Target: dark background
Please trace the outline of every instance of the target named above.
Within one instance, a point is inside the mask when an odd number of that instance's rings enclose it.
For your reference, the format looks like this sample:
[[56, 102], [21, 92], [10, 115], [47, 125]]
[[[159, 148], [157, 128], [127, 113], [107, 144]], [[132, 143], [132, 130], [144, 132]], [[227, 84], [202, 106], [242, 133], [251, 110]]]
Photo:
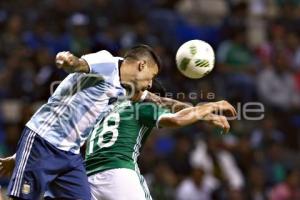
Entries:
[[[64, 79], [66, 74], [54, 66], [56, 52], [68, 50], [79, 56], [83, 54], [105, 49], [116, 55], [122, 55], [125, 49], [140, 43], [150, 44], [163, 59], [163, 68], [159, 78], [174, 98], [193, 103], [226, 99], [237, 107], [248, 102], [262, 102], [265, 108], [265, 118], [257, 121], [249, 120], [244, 118], [231, 122], [231, 133], [227, 135], [220, 135], [219, 131], [202, 123], [184, 129], [155, 131], [147, 142], [140, 160], [140, 167], [148, 182], [153, 198], [159, 200], [169, 199], [188, 200], [229, 199], [247, 199], [260, 200], [267, 199], [292, 200], [300, 199], [299, 188], [300, 97], [300, 0], [255, 0], [249, 1], [233, 0], [87, 0], [1, 0], [0, 8], [0, 157], [13, 154], [24, 125], [35, 111], [49, 96], [51, 82]], [[191, 39], [201, 39], [210, 43], [215, 50], [217, 63], [213, 72], [202, 80], [190, 80], [181, 75], [177, 70], [174, 59], [177, 48], [184, 42]], [[8, 179], [0, 179], [1, 187], [6, 188]], [[187, 97], [191, 91], [198, 94], [196, 99]], [[208, 94], [213, 93], [215, 98], [211, 99]], [[186, 96], [180, 95], [176, 95], [183, 92]]]

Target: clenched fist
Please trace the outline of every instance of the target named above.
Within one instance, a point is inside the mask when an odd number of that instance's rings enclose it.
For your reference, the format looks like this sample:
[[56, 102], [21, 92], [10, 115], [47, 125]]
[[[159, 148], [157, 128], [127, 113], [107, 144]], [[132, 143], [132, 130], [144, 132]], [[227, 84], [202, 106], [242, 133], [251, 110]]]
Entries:
[[82, 72], [86, 73], [89, 72], [89, 68], [85, 60], [79, 58], [75, 56], [71, 53], [67, 51], [63, 51], [65, 52], [61, 52], [56, 55], [56, 63], [57, 67], [63, 69], [67, 72], [69, 73], [78, 72]]
[[235, 108], [228, 102], [224, 100], [223, 100], [221, 101], [220, 101], [213, 103], [214, 111], [218, 113], [216, 114], [222, 115], [226, 115], [224, 116], [235, 118], [237, 116], [237, 112]]
[[204, 120], [213, 125], [214, 126], [215, 126], [222, 129], [222, 133], [228, 133], [230, 129], [230, 125], [226, 117], [224, 116], [222, 116], [214, 114], [208, 114], [208, 115], [204, 117]]

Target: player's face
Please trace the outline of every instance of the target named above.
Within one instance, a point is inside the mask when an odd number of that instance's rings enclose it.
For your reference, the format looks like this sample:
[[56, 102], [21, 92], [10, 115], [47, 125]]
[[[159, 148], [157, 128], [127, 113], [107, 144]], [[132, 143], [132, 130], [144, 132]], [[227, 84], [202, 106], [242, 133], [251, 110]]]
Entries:
[[121, 68], [121, 81], [122, 83], [128, 90], [138, 92], [143, 91], [151, 87], [153, 78], [158, 74], [158, 67], [156, 64], [148, 63], [144, 60], [138, 60], [140, 61], [135, 61], [123, 64]]
[[135, 80], [136, 90], [139, 91], [143, 91], [148, 89], [152, 87], [152, 82], [155, 76], [157, 76], [158, 72], [158, 67], [156, 64], [152, 63], [148, 63], [144, 61], [140, 61], [139, 64], [136, 76], [136, 82]]

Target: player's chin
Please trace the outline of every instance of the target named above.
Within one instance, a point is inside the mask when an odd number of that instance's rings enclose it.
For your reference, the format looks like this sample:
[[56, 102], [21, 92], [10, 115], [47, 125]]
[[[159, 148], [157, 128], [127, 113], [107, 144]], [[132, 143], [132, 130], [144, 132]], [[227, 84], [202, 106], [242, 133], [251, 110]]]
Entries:
[[144, 87], [140, 88], [136, 91], [139, 92], [145, 92], [143, 91], [148, 90], [148, 87]]

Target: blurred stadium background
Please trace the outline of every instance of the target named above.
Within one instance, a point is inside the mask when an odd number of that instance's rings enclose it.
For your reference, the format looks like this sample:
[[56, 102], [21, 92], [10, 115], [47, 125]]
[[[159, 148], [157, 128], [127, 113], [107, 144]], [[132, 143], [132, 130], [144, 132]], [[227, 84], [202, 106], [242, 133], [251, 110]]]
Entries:
[[[211, 199], [248, 200], [293, 200], [300, 199], [299, 167], [300, 97], [300, 0], [146, 0], [22, 0], [1, 0], [0, 5], [0, 157], [13, 154], [23, 126], [40, 104], [47, 100], [52, 82], [63, 78], [66, 74], [54, 66], [54, 59], [57, 52], [67, 50], [79, 55], [104, 49], [111, 51], [115, 55], [122, 55], [125, 49], [137, 43], [145, 43], [153, 46], [163, 60], [163, 69], [159, 78], [173, 97], [193, 103], [226, 99], [235, 105], [251, 102], [262, 102], [265, 107], [265, 116], [262, 120], [254, 121], [242, 119], [231, 123], [232, 129], [229, 135], [220, 135], [217, 131], [201, 123], [188, 128], [177, 130], [163, 130], [153, 133], [146, 145], [140, 160], [141, 171], [147, 178], [153, 198], [157, 200], [207, 200]], [[215, 49], [217, 62], [213, 73], [200, 80], [191, 80], [184, 77], [177, 71], [174, 61], [176, 51], [180, 44], [191, 39], [201, 39], [210, 43]], [[0, 179], [3, 194], [9, 179]], [[190, 98], [189, 92], [198, 93]], [[214, 93], [214, 99], [210, 98], [209, 93]], [[177, 92], [187, 94], [176, 96]]]

